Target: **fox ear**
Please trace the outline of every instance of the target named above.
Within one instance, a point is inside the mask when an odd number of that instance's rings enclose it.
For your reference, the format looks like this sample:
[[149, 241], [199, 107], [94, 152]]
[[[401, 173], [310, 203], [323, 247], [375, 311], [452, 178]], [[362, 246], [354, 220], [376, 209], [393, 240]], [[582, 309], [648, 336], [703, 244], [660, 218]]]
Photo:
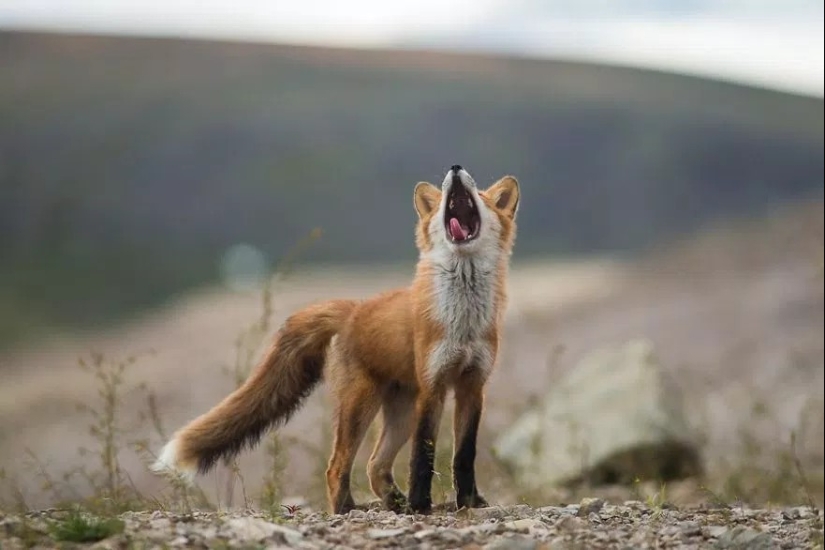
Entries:
[[428, 215], [437, 208], [440, 200], [441, 192], [437, 187], [427, 182], [420, 182], [415, 186], [414, 193], [414, 206], [419, 218], [423, 218], [424, 216]]
[[485, 192], [498, 209], [505, 213], [510, 219], [515, 218], [518, 209], [520, 196], [520, 191], [518, 182], [516, 178], [512, 176], [505, 176], [489, 187]]

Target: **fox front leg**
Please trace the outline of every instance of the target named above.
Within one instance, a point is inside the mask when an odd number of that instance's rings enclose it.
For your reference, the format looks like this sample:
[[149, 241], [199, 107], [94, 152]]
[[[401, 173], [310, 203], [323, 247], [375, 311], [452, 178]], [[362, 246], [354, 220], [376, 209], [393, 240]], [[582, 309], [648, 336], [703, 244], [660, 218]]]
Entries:
[[409, 508], [416, 513], [429, 513], [432, 507], [431, 488], [434, 471], [434, 460], [438, 428], [443, 410], [445, 397], [445, 391], [440, 388], [434, 390], [422, 391], [417, 400], [416, 407], [416, 424], [413, 439], [410, 467], [409, 494]]
[[461, 375], [455, 387], [454, 440], [454, 451], [452, 467], [453, 471], [453, 482], [456, 493], [456, 509], [468, 508], [488, 507], [487, 501], [480, 495], [476, 485], [475, 468], [477, 437], [483, 406], [484, 397], [483, 392], [484, 379], [478, 371], [472, 370]]

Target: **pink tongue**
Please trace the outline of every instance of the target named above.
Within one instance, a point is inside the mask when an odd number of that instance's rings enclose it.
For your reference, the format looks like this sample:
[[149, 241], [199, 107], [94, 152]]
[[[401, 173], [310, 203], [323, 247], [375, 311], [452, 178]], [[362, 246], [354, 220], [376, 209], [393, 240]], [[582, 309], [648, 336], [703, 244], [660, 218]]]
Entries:
[[450, 218], [450, 229], [451, 235], [454, 240], [459, 240], [463, 241], [468, 237], [469, 231], [464, 229], [456, 218]]

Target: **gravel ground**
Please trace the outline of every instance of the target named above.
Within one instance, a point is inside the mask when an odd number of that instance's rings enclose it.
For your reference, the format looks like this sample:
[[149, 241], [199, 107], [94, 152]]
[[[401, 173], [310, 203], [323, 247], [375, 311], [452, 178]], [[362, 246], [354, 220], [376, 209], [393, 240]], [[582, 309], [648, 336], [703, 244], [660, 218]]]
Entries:
[[[194, 512], [189, 515], [163, 512], [128, 512], [121, 515], [123, 532], [86, 546], [97, 548], [391, 548], [479, 548], [502, 549], [645, 548], [823, 548], [823, 511], [805, 507], [775, 509], [650, 507], [636, 500], [613, 506], [598, 499], [586, 499], [576, 505], [534, 508], [524, 505], [488, 508], [456, 512], [441, 510], [427, 516], [400, 515], [375, 509], [353, 511], [346, 515], [335, 515], [299, 510], [287, 516], [275, 518], [256, 512]], [[0, 515], [0, 549], [67, 547], [65, 543], [55, 540], [53, 525], [65, 522], [67, 511], [47, 510], [23, 515]]]

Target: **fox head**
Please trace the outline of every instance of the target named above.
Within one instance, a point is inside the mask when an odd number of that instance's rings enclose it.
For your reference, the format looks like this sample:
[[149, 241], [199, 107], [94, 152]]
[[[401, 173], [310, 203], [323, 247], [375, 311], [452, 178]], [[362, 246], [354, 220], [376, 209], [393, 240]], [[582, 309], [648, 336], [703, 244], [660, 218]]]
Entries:
[[485, 190], [479, 190], [474, 180], [468, 172], [456, 164], [447, 172], [440, 189], [431, 183], [421, 182], [416, 185], [414, 192], [414, 206], [419, 218], [416, 230], [416, 244], [422, 254], [435, 251], [455, 255], [488, 255], [502, 253], [509, 254], [514, 242], [516, 230], [515, 220], [519, 204], [519, 184], [513, 176], [504, 176]]

